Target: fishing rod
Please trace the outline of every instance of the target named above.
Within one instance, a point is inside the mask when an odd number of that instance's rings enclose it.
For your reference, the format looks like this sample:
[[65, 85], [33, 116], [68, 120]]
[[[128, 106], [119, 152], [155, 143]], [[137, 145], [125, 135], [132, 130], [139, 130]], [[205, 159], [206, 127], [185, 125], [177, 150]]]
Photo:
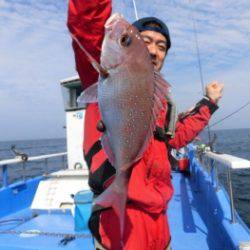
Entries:
[[[197, 57], [198, 61], [198, 65], [200, 78], [201, 88], [202, 86], [202, 91], [203, 95], [205, 95], [205, 91], [204, 80], [202, 66], [200, 52], [198, 39], [196, 23], [193, 12], [194, 12], [192, 6], [191, 8], [191, 17], [193, 24], [193, 29], [195, 38], [196, 50]], [[208, 135], [209, 145], [212, 150], [211, 135], [209, 121], [207, 127]], [[192, 5], [192, 0], [189, 0], [190, 5]]]
[[135, 0], [133, 0], [133, 4], [135, 13], [136, 20], [139, 20], [138, 13]]
[[218, 124], [230, 117], [237, 113], [241, 110], [248, 106], [250, 103], [250, 101], [248, 102], [247, 103], [243, 105], [239, 108], [233, 112], [221, 119], [217, 121], [211, 125], [210, 124], [210, 128], [213, 127]]

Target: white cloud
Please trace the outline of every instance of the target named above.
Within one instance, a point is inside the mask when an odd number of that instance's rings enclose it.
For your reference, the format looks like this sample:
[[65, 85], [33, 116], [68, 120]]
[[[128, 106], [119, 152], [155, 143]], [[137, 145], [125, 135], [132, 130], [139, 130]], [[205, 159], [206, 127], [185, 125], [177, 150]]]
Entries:
[[66, 1], [60, 3], [64, 10], [59, 10], [52, 4], [48, 4], [37, 1], [30, 2], [29, 4], [23, 1], [1, 1], [0, 3], [1, 8], [0, 19], [1, 28], [0, 33], [1, 38], [0, 45], [0, 80], [0, 93], [2, 98], [0, 100], [0, 114], [3, 119], [1, 119], [0, 140], [13, 139], [27, 139], [39, 137], [40, 138], [64, 136], [65, 131], [62, 128], [65, 122], [59, 79], [75, 74], [70, 40], [67, 33], [65, 19], [66, 21]]
[[[59, 136], [64, 135], [64, 131], [59, 129], [64, 125], [64, 116], [59, 79], [70, 76], [75, 75], [74, 62], [70, 39], [66, 27], [67, 1], [21, 0], [0, 0], [0, 84], [0, 113], [1, 119], [0, 140], [8, 139], [12, 135], [12, 139], [22, 138]], [[246, 0], [236, 2], [232, 0], [213, 1], [197, 0], [190, 5], [188, 0], [179, 1], [175, 0], [156, 0], [152, 3], [136, 0], [139, 16], [156, 16], [164, 20], [169, 26], [173, 45], [169, 53], [164, 71], [165, 76], [173, 85], [173, 91], [181, 109], [185, 109], [190, 106], [201, 97], [201, 90], [197, 65], [193, 27], [191, 16], [191, 7], [195, 16], [205, 82], [213, 79], [219, 79], [225, 82], [226, 86], [224, 97], [221, 103], [221, 108], [214, 119], [222, 117], [230, 112], [249, 98], [249, 71], [247, 67], [250, 63], [249, 57], [250, 53], [249, 41], [250, 29], [250, 2]], [[114, 11], [120, 11], [131, 21], [135, 20], [132, 1], [124, 0], [120, 1], [114, 0]], [[242, 122], [240, 126], [250, 127], [249, 120], [245, 118], [249, 113], [249, 108], [238, 114]], [[240, 125], [232, 119], [222, 124], [222, 127], [236, 127]]]
[[[229, 0], [217, 1], [216, 0], [208, 1], [203, 0], [193, 1], [191, 5], [188, 0], [179, 1], [175, 0], [169, 1], [161, 0], [157, 0], [148, 4], [141, 0], [136, 0], [137, 6], [140, 18], [141, 17], [154, 15], [165, 21], [169, 27], [172, 40], [172, 45], [171, 52], [175, 54], [175, 62], [181, 64], [184, 62], [195, 63], [195, 45], [192, 14], [195, 20], [197, 29], [201, 55], [204, 60], [209, 57], [216, 57], [215, 61], [207, 65], [212, 69], [219, 67], [223, 67], [226, 62], [231, 65], [234, 58], [238, 59], [239, 55], [239, 47], [241, 55], [246, 53], [250, 54], [249, 42], [250, 26], [250, 1], [239, 1], [237, 2]], [[127, 11], [127, 17], [131, 20], [135, 19], [131, 1], [126, 1], [128, 9], [130, 6], [130, 11]], [[115, 11], [122, 11], [121, 6], [120, 1], [115, 1]], [[228, 51], [232, 51], [232, 55], [228, 55]]]
[[[172, 47], [167, 58], [164, 74], [168, 80], [172, 83], [174, 95], [181, 110], [188, 108], [201, 98], [202, 94], [195, 43], [192, 14], [194, 18], [197, 31], [204, 81], [207, 83], [214, 79], [225, 83], [225, 88], [224, 95], [220, 103], [220, 108], [214, 115], [212, 122], [221, 118], [229, 114], [250, 100], [249, 68], [250, 62], [249, 55], [250, 57], [250, 2], [246, 0], [238, 1], [229, 0], [217, 1], [194, 0], [191, 5], [188, 0], [180, 1], [174, 0], [170, 1], [158, 0], [145, 6], [144, 1], [138, 0], [136, 2], [140, 17], [153, 15], [158, 17], [166, 22], [170, 31], [172, 42]], [[250, 127], [250, 105], [235, 115], [221, 123], [218, 127], [219, 128]], [[134, 19], [134, 15], [132, 5], [130, 5], [131, 10], [126, 12], [131, 21]], [[117, 5], [115, 8], [119, 9]]]

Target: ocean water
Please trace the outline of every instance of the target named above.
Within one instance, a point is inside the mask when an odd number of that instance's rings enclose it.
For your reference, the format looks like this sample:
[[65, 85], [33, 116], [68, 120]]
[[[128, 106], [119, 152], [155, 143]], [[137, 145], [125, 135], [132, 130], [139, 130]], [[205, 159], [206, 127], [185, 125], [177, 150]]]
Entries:
[[[246, 159], [250, 160], [250, 129], [234, 129], [230, 130], [223, 130], [211, 131], [211, 137], [212, 139], [215, 133], [216, 139], [214, 145], [214, 150], [220, 153], [225, 153], [240, 157]], [[244, 221], [250, 229], [250, 169], [248, 170], [233, 170], [231, 175], [232, 177], [233, 191], [235, 206], [239, 214]], [[225, 168], [222, 167], [218, 169], [219, 179], [223, 186], [227, 189], [227, 181], [226, 172]], [[208, 134], [205, 130], [200, 136], [206, 142], [208, 142]]]
[[[0, 142], [0, 160], [13, 158], [14, 156], [10, 149], [12, 145], [16, 146], [17, 150], [26, 153], [30, 156], [34, 156], [44, 154], [48, 154], [60, 152], [66, 152], [66, 138], [60, 139], [53, 139], [17, 141]], [[250, 160], [250, 129], [236, 129], [232, 130], [224, 130], [212, 131], [211, 134], [216, 134], [217, 139], [214, 144], [214, 149], [218, 152], [230, 154]], [[236, 208], [241, 217], [250, 228], [250, 170], [237, 170], [232, 173], [234, 197]], [[44, 167], [44, 161], [39, 162], [25, 163], [25, 170], [23, 170], [22, 164], [12, 166], [9, 170], [9, 178], [11, 183], [24, 178], [29, 178], [43, 174], [45, 170]], [[62, 158], [49, 159], [48, 163], [48, 167], [49, 173], [66, 167], [66, 162], [62, 163]], [[226, 182], [226, 171], [222, 167], [219, 171], [219, 179], [223, 186], [227, 187]], [[208, 141], [207, 132], [203, 132], [200, 136], [204, 142]], [[2, 175], [1, 177], [2, 172], [0, 170], [0, 186], [1, 188]]]
[[[62, 152], [66, 152], [66, 138], [60, 139], [50, 139], [36, 140], [14, 141], [0, 142], [0, 161], [4, 159], [11, 159], [15, 157], [14, 153], [11, 150], [11, 146], [15, 145], [17, 151], [22, 152], [30, 156], [34, 156], [50, 154]], [[44, 159], [40, 161], [28, 162], [24, 164], [13, 164], [8, 168], [9, 182], [10, 183], [16, 182], [17, 180], [26, 179], [41, 175], [46, 172]], [[49, 158], [47, 163], [48, 173], [56, 171], [66, 167], [66, 157], [62, 158], [63, 157]], [[2, 172], [0, 168], [0, 188], [2, 185]]]

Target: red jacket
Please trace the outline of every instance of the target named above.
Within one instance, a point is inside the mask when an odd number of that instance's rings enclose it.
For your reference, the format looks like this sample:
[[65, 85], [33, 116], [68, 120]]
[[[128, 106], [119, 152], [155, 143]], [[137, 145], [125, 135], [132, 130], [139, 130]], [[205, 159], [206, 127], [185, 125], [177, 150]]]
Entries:
[[[128, 188], [128, 203], [126, 209], [126, 213], [124, 239], [126, 250], [136, 250], [165, 249], [170, 240], [170, 236], [166, 214], [167, 203], [171, 199], [173, 192], [170, 176], [171, 170], [165, 142], [152, 138], [141, 160], [133, 166]], [[104, 34], [104, 24], [111, 12], [111, 0], [69, 0], [68, 25], [70, 32], [73, 33], [98, 62], [100, 58], [101, 46]], [[89, 181], [90, 186], [95, 194], [99, 194], [111, 183], [115, 173], [115, 169], [110, 164], [104, 151], [102, 150], [99, 139], [102, 134], [96, 129], [96, 125], [100, 118], [99, 108], [97, 104], [89, 104], [86, 109], [84, 139], [83, 147], [85, 158], [90, 168]], [[204, 99], [196, 108], [192, 114], [177, 123], [175, 137], [168, 141], [169, 146], [177, 149], [184, 146], [195, 138], [195, 137], [207, 124], [212, 112], [215, 110], [215, 105]], [[120, 240], [119, 237], [119, 222], [117, 217], [112, 209], [108, 209], [101, 212], [101, 215], [94, 219], [94, 230], [98, 230], [98, 235], [95, 236], [105, 248], [114, 250], [119, 249]], [[98, 75], [89, 62], [86, 56], [73, 41], [73, 46], [75, 54], [76, 66], [78, 72], [84, 89], [98, 80]], [[158, 118], [157, 125], [163, 127], [165, 123], [166, 110], [162, 109], [162, 113]]]

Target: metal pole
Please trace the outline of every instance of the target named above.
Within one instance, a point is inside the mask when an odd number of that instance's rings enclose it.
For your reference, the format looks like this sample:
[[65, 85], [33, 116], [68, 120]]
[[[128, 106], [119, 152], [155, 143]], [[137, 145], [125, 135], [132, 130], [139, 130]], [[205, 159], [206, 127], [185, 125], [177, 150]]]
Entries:
[[25, 162], [22, 162], [22, 171], [23, 169], [22, 174], [22, 178], [24, 182], [26, 178], [26, 174], [25, 171], [26, 173], [25, 168]]
[[212, 182], [212, 185], [215, 186], [215, 161], [212, 159], [210, 159], [210, 174]]
[[233, 196], [232, 184], [231, 177], [231, 170], [228, 166], [227, 176], [228, 184], [230, 199], [231, 216], [231, 223], [235, 223], [235, 210]]
[[8, 185], [8, 170], [7, 165], [3, 165], [2, 167], [2, 171], [3, 183], [3, 187], [7, 187]]
[[220, 188], [219, 183], [218, 171], [218, 167], [216, 165], [215, 167], [215, 172], [216, 186], [215, 192], [216, 190], [216, 192], [219, 191]]
[[65, 164], [64, 158], [64, 154], [62, 157], [62, 165], [63, 169], [65, 169], [65, 165], [64, 162]]
[[45, 162], [45, 175], [48, 175], [48, 159], [46, 157]]
[[215, 188], [216, 193], [219, 189], [219, 183], [218, 172], [218, 168], [216, 164], [215, 165], [215, 160], [213, 159], [211, 159], [211, 173], [212, 183]]

